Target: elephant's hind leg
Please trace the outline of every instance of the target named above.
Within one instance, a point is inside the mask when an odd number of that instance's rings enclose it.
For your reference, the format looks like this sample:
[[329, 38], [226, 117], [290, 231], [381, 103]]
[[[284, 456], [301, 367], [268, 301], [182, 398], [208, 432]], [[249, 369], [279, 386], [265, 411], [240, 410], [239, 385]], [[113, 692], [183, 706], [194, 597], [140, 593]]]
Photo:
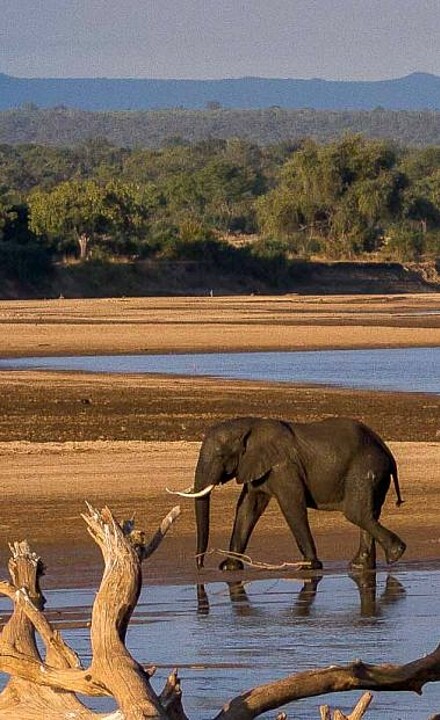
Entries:
[[[238, 501], [235, 519], [229, 548], [232, 553], [243, 554], [246, 548], [254, 527], [268, 505], [270, 498], [265, 492], [251, 489], [245, 484]], [[219, 565], [221, 570], [237, 570], [243, 568], [243, 563], [237, 558], [228, 558]]]
[[389, 486], [389, 481], [381, 483], [377, 480], [375, 485], [371, 482], [355, 480], [347, 480], [347, 485], [349, 489], [346, 493], [343, 512], [346, 518], [361, 529], [361, 541], [359, 551], [351, 563], [354, 568], [365, 562], [371, 568], [371, 553], [373, 552], [374, 540], [380, 544], [384, 551], [387, 563], [392, 564], [400, 558], [406, 549], [405, 543], [394, 533], [383, 526], [379, 521], [380, 512], [385, 492], [379, 488]]
[[358, 551], [351, 561], [349, 566], [354, 570], [367, 570], [376, 568], [376, 547], [375, 540], [368, 531], [360, 529], [360, 542]]
[[381, 545], [384, 551], [387, 563], [391, 564], [400, 559], [406, 548], [405, 543], [394, 533], [386, 528], [372, 517], [367, 517], [364, 515], [357, 517], [350, 514], [346, 514], [347, 519], [357, 525]]

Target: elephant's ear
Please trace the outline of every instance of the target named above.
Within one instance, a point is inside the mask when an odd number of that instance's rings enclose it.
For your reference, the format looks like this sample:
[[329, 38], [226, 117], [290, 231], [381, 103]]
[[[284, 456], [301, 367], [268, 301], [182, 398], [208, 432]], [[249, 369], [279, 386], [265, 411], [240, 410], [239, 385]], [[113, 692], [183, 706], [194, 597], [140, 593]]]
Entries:
[[270, 471], [274, 466], [295, 456], [295, 439], [293, 433], [287, 425], [279, 421], [271, 420], [263, 420], [253, 427], [243, 439], [243, 449], [239, 461], [236, 478], [238, 483], [252, 482], [260, 479]]

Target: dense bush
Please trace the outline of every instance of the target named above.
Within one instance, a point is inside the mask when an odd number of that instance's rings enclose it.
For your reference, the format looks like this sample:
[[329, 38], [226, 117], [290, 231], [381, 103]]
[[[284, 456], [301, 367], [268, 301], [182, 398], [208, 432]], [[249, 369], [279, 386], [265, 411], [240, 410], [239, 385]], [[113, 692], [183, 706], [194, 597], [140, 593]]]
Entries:
[[201, 261], [226, 272], [243, 273], [283, 285], [293, 271], [292, 260], [318, 257], [329, 259], [393, 259], [402, 261], [440, 256], [440, 148], [402, 149], [384, 140], [369, 140], [357, 134], [321, 145], [312, 139], [263, 148], [239, 138], [209, 138], [192, 145], [177, 140], [159, 150], [120, 148], [98, 138], [68, 149], [29, 145], [0, 147], [0, 242], [3, 272], [15, 277], [34, 278], [48, 271], [50, 260], [76, 259], [101, 263], [120, 258], [132, 261], [150, 259]]
[[50, 275], [52, 264], [51, 254], [45, 249], [40, 246], [32, 244], [24, 245], [20, 245], [8, 240], [8, 242], [0, 242], [0, 276], [27, 284], [33, 284]]

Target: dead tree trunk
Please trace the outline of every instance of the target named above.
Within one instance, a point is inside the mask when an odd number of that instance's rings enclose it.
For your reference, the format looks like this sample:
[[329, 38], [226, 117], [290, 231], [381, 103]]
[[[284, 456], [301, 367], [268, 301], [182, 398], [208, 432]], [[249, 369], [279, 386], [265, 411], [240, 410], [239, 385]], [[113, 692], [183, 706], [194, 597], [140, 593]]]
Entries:
[[[147, 543], [143, 533], [135, 530], [132, 522], [118, 524], [107, 508], [99, 512], [89, 506], [84, 518], [90, 534], [101, 550], [104, 561], [103, 578], [93, 607], [91, 629], [92, 662], [88, 668], [83, 668], [77, 655], [64, 642], [59, 632], [53, 629], [42, 611], [45, 602], [39, 585], [43, 569], [40, 559], [31, 552], [26, 542], [14, 544], [9, 567], [11, 582], [0, 583], [0, 591], [14, 602], [13, 612], [0, 637], [0, 670], [10, 675], [10, 680], [0, 696], [0, 720], [55, 720], [103, 718], [110, 720], [187, 720], [182, 706], [180, 682], [176, 672], [171, 673], [162, 692], [157, 694], [149, 682], [155, 668], [144, 669], [131, 655], [125, 646], [126, 630], [138, 599], [142, 580], [141, 563], [153, 553], [180, 512], [178, 506], [168, 514], [151, 540]], [[347, 666], [335, 666], [296, 674], [275, 682], [256, 687], [230, 701], [217, 716], [217, 720], [251, 720], [261, 714], [301, 698], [354, 689], [403, 691], [408, 689], [420, 694], [425, 683], [440, 681], [440, 645], [432, 654], [405, 665], [367, 665], [359, 661]], [[88, 709], [77, 697], [77, 693], [92, 696], [109, 696], [115, 699], [119, 710], [110, 714], [96, 713]], [[348, 718], [355, 720], [362, 717], [371, 699], [368, 692], [360, 700]], [[39, 652], [36, 642], [37, 632], [45, 647], [44, 658]], [[332, 714], [327, 706], [321, 706], [321, 718], [330, 719]], [[342, 720], [345, 716], [336, 709], [332, 718]]]
[[[0, 591], [15, 601], [14, 612], [2, 632], [0, 643], [1, 656], [9, 657], [12, 669], [16, 660], [27, 658], [42, 662], [35, 641], [35, 627], [37, 627], [47, 646], [46, 663], [56, 669], [80, 668], [79, 660], [74, 652], [64, 644], [60, 635], [51, 628], [37, 608], [43, 608], [44, 600], [39, 583], [43, 568], [41, 561], [35, 554], [31, 553], [27, 541], [11, 547], [12, 557], [9, 563], [9, 569], [13, 584], [1, 583]], [[85, 718], [96, 717], [76, 697], [74, 693], [42, 685], [37, 690], [33, 681], [26, 679], [25, 673], [21, 676], [12, 677], [0, 696], [0, 718], [37, 718], [43, 716], [46, 708], [51, 717], [66, 717]]]
[[85, 260], [87, 258], [88, 252], [89, 236], [85, 233], [78, 233], [77, 235], [79, 247], [80, 249], [80, 258], [81, 260]]
[[[155, 550], [180, 512], [179, 508], [174, 508], [162, 522], [151, 542], [146, 543], [143, 534], [135, 531], [129, 522], [119, 526], [108, 509], [98, 512], [89, 506], [89, 512], [84, 517], [90, 533], [102, 551], [105, 567], [102, 582], [94, 604], [91, 626], [92, 663], [88, 669], [83, 669], [76, 654], [66, 646], [58, 632], [54, 631], [39, 608], [44, 604], [39, 582], [42, 571], [41, 561], [29, 551], [27, 543], [14, 545], [10, 569], [13, 583], [0, 583], [0, 592], [14, 600], [14, 613], [2, 632], [0, 643], [0, 669], [13, 677], [0, 696], [0, 717], [18, 720], [60, 718], [93, 718], [106, 716], [89, 710], [76, 698], [76, 693], [94, 696], [112, 696], [116, 701], [121, 712], [115, 717], [127, 720], [142, 720], [146, 718], [169, 718], [172, 707], [176, 718], [185, 719], [180, 703], [180, 686], [175, 674], [169, 678], [163, 698], [155, 693], [150, 684], [150, 673], [132, 658], [124, 643], [126, 630], [139, 596], [141, 584], [141, 562]], [[42, 659], [35, 643], [35, 630], [40, 634], [46, 649], [46, 658]]]

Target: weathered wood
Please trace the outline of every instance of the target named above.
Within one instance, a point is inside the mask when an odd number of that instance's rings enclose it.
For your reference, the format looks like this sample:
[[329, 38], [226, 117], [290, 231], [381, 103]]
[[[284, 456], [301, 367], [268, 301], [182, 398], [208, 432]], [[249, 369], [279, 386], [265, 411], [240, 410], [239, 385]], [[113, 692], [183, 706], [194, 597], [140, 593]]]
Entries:
[[236, 697], [226, 704], [215, 720], [250, 720], [263, 713], [299, 699], [331, 693], [358, 689], [396, 691], [411, 691], [421, 695], [423, 687], [427, 682], [440, 682], [440, 644], [433, 652], [426, 656], [404, 665], [385, 664], [381, 665], [364, 664], [361, 660], [345, 666], [336, 666], [298, 673], [287, 677], [281, 680], [256, 687]]
[[[53, 629], [41, 610], [44, 601], [39, 582], [42, 572], [41, 560], [30, 551], [27, 543], [16, 544], [12, 549], [13, 557], [9, 566], [12, 583], [0, 582], [0, 591], [14, 601], [14, 611], [0, 637], [0, 669], [13, 677], [0, 695], [0, 719], [13, 716], [17, 720], [48, 718], [94, 718], [107, 716], [89, 710], [77, 699], [76, 692], [92, 696], [109, 695], [115, 699], [120, 710], [119, 717], [125, 720], [164, 719], [173, 716], [177, 720], [185, 720], [180, 698], [180, 685], [177, 674], [168, 680], [163, 697], [156, 694], [150, 684], [151, 673], [134, 660], [124, 644], [127, 627], [138, 599], [141, 585], [141, 561], [154, 552], [181, 511], [176, 507], [165, 518], [151, 541], [146, 542], [144, 534], [134, 530], [133, 524], [127, 523], [119, 525], [107, 508], [99, 512], [88, 505], [88, 513], [83, 515], [91, 535], [100, 548], [104, 559], [104, 570], [102, 582], [94, 603], [90, 633], [93, 658], [89, 668], [83, 669], [76, 654], [67, 646], [58, 632]], [[34, 638], [37, 630], [46, 648], [45, 659], [41, 657]], [[161, 700], [166, 700], [167, 710]]]
[[10, 674], [11, 678], [0, 696], [0, 719], [32, 720], [42, 718], [60, 718], [73, 717], [83, 720], [100, 717], [90, 711], [79, 701], [74, 693], [68, 691], [45, 686], [35, 687], [33, 676], [42, 674], [42, 660], [35, 641], [36, 625], [47, 650], [45, 662], [55, 670], [80, 666], [77, 656], [63, 641], [60, 635], [52, 629], [38, 607], [43, 607], [44, 601], [40, 586], [40, 579], [43, 569], [41, 561], [29, 548], [27, 542], [13, 544], [11, 548], [12, 557], [9, 563], [9, 569], [13, 584], [0, 583], [0, 592], [15, 601], [13, 614], [4, 628], [0, 640], [0, 659], [1, 669]]
[[[118, 524], [107, 507], [100, 512], [88, 505], [88, 512], [83, 515], [89, 533], [100, 548], [104, 562], [103, 578], [94, 603], [90, 631], [92, 659], [89, 668], [83, 668], [77, 655], [64, 641], [60, 633], [53, 628], [43, 613], [44, 599], [40, 585], [43, 567], [40, 559], [31, 552], [26, 542], [13, 544], [9, 568], [11, 582], [0, 582], [0, 593], [10, 598], [14, 605], [13, 612], [0, 637], [0, 669], [12, 677], [0, 695], [0, 720], [54, 720], [104, 718], [118, 720], [187, 720], [183, 707], [180, 680], [176, 670], [171, 673], [161, 693], [156, 693], [150, 682], [155, 666], [145, 669], [133, 658], [125, 646], [126, 631], [139, 596], [142, 579], [141, 563], [154, 552], [179, 514], [179, 508], [174, 508], [164, 519], [154, 536], [148, 542], [145, 533], [135, 530], [133, 520]], [[431, 654], [404, 665], [372, 665], [357, 661], [346, 666], [335, 666], [298, 673], [272, 683], [258, 686], [232, 699], [217, 716], [217, 720], [251, 720], [261, 714], [302, 698], [356, 689], [421, 692], [426, 683], [440, 681], [440, 644]], [[114, 698], [119, 709], [111, 714], [96, 713], [85, 707], [77, 697], [78, 693], [93, 696], [109, 696]], [[333, 720], [358, 720], [363, 717], [371, 701], [371, 692], [363, 695], [350, 715], [346, 716], [339, 710], [333, 711]], [[328, 706], [320, 706], [321, 720], [332, 720], [332, 714]], [[37, 632], [44, 646], [44, 653], [39, 652], [36, 642]], [[282, 712], [277, 718], [287, 720]]]
[[347, 716], [338, 709], [334, 710], [333, 717], [332, 716], [331, 711], [328, 705], [324, 705], [320, 707], [320, 716], [321, 720], [361, 720], [369, 706], [373, 698], [372, 693], [366, 692], [361, 697], [351, 713]]
[[150, 676], [131, 655], [124, 644], [127, 627], [139, 596], [142, 578], [141, 573], [142, 539], [136, 535], [136, 546], [126, 541], [127, 536], [116, 522], [107, 507], [100, 513], [89, 507], [89, 514], [83, 515], [91, 535], [100, 548], [105, 562], [105, 569], [100, 588], [93, 607], [91, 627], [91, 641], [93, 660], [89, 671], [94, 681], [109, 690], [127, 720], [140, 720], [144, 718], [166, 718], [166, 714], [150, 684]]

